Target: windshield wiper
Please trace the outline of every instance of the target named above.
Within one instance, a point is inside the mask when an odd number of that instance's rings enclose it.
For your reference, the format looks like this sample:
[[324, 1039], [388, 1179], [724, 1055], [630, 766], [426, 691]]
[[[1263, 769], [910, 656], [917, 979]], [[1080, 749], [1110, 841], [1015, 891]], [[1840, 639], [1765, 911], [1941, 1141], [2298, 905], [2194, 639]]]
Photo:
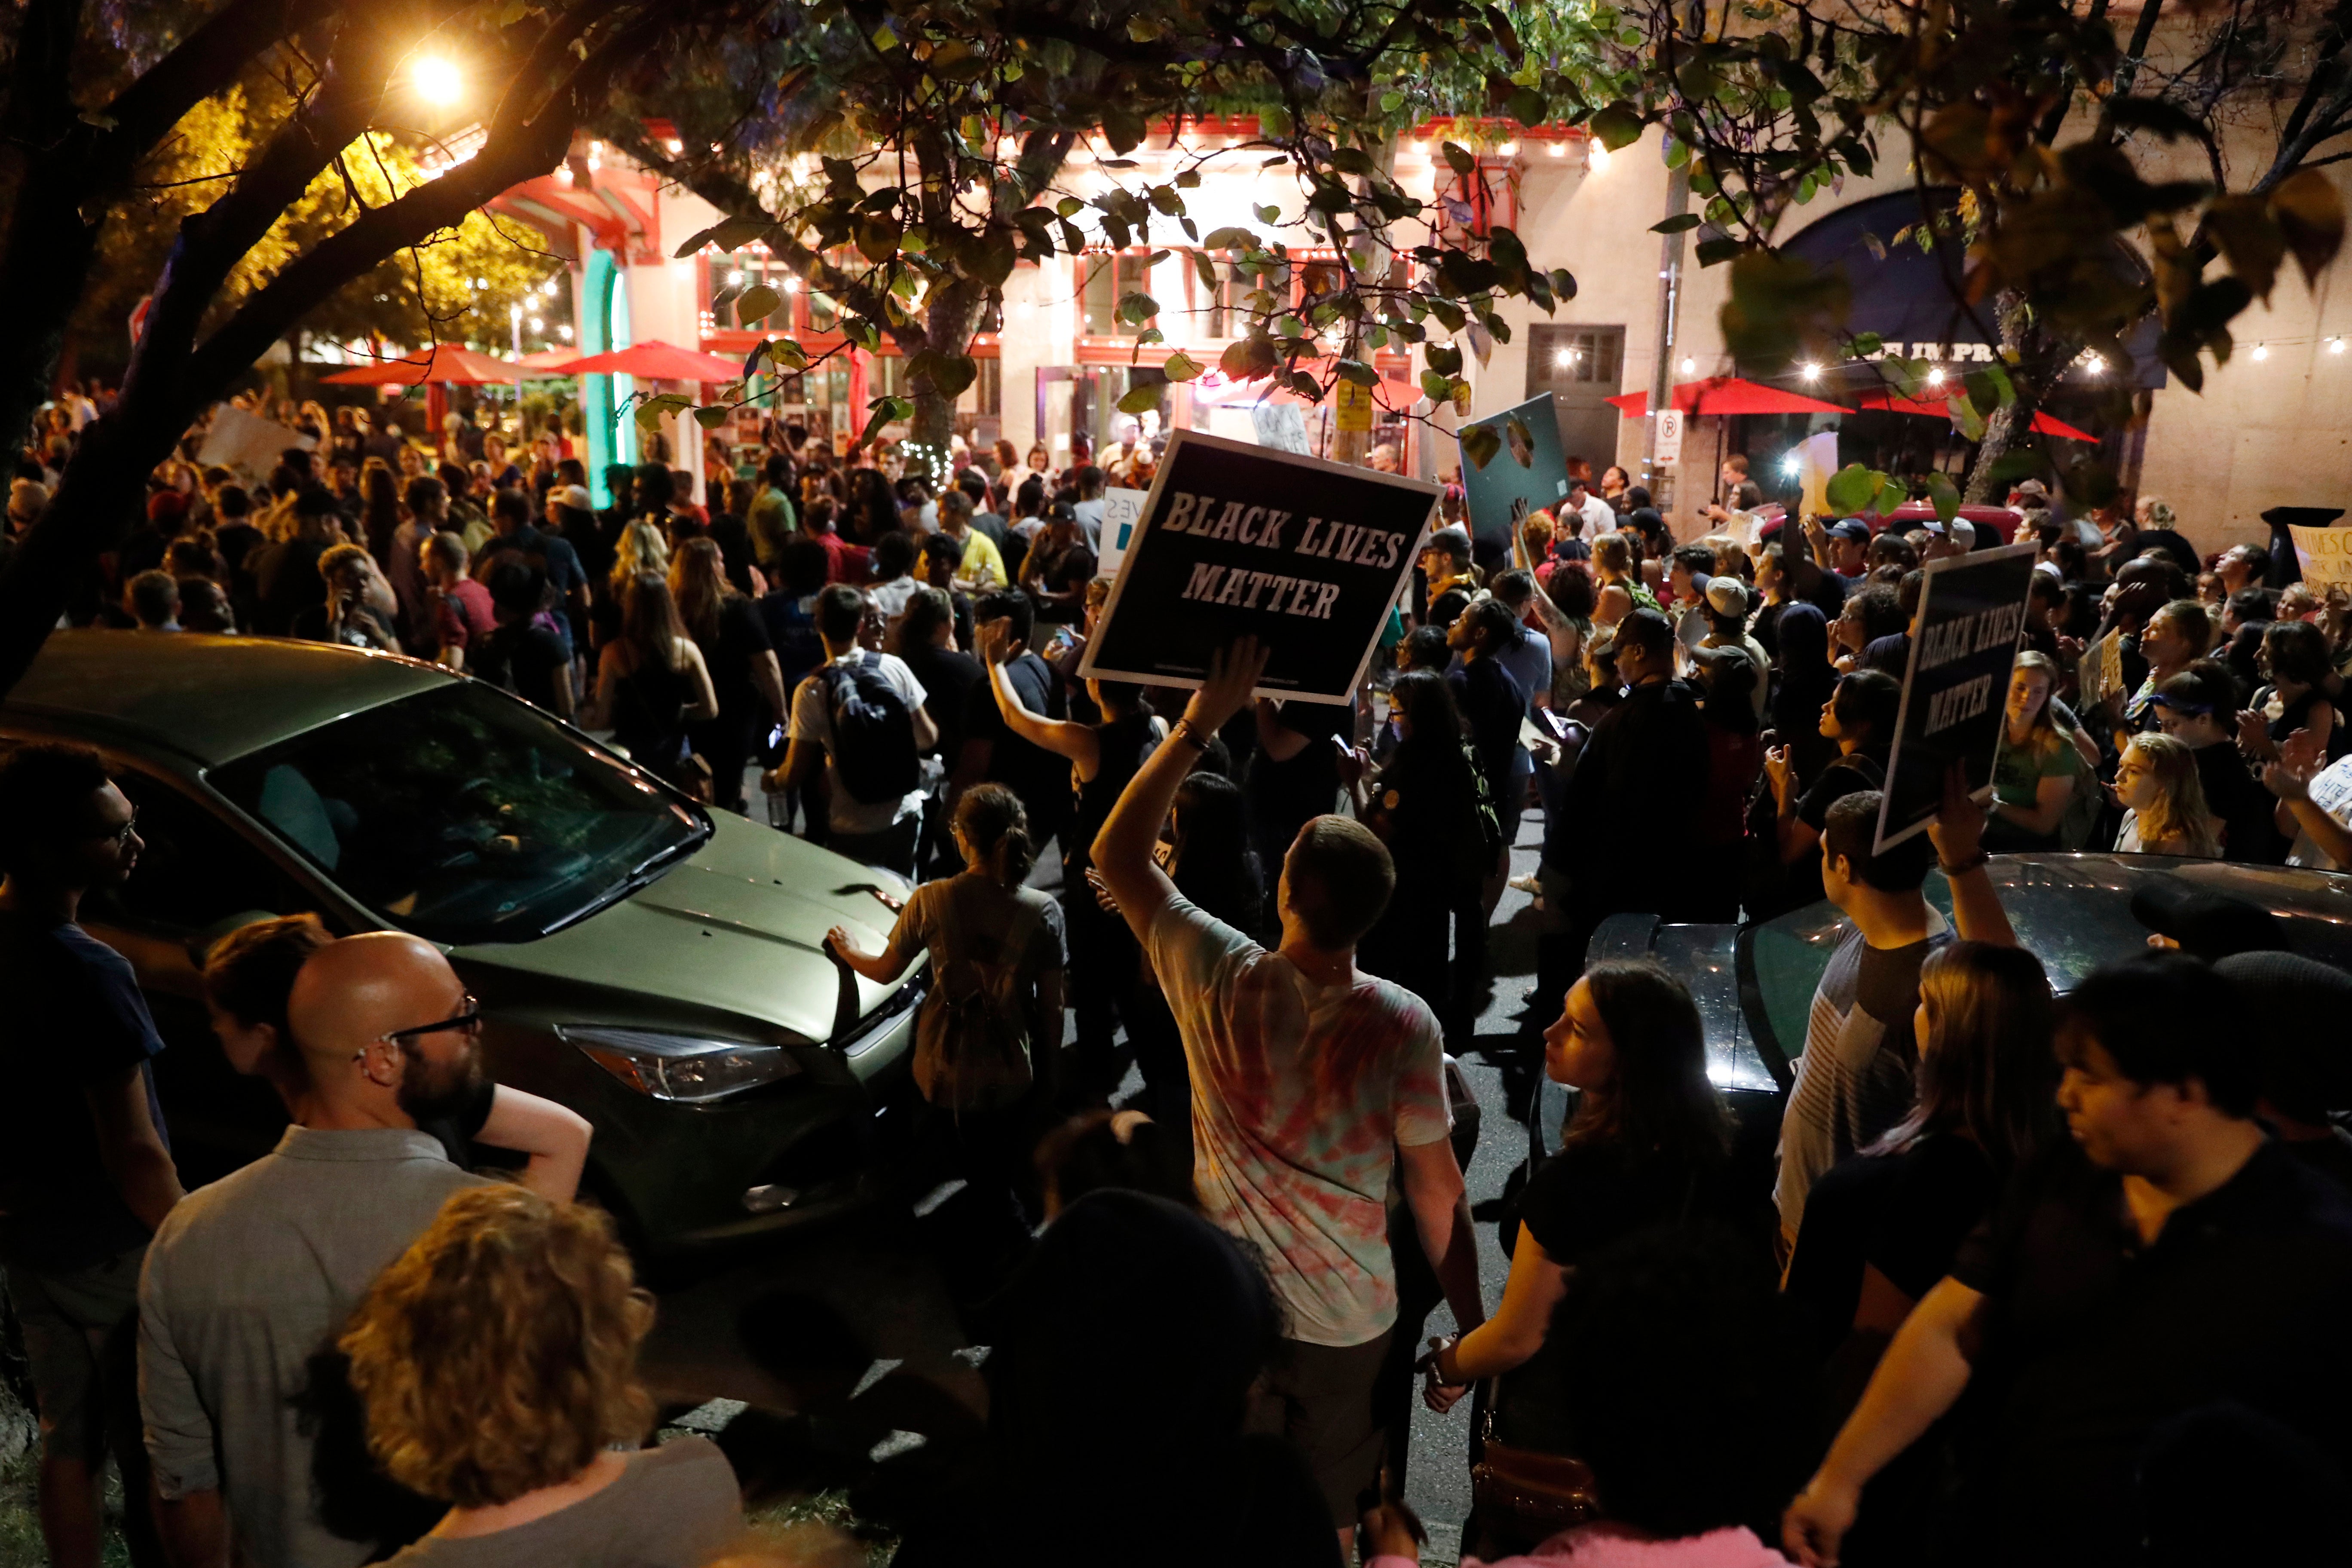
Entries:
[[673, 865], [703, 846], [716, 830], [707, 818], [698, 822], [698, 831], [653, 853], [586, 904], [548, 921], [535, 934], [543, 938], [566, 926], [593, 916], [650, 884]]

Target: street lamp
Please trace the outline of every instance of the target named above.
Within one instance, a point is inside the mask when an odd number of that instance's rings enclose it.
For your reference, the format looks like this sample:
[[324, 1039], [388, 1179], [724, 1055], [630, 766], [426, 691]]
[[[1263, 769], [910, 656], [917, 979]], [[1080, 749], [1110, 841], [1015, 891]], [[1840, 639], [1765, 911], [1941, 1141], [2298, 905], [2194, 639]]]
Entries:
[[443, 58], [428, 56], [417, 58], [412, 68], [412, 83], [418, 95], [434, 107], [445, 108], [454, 104], [462, 96], [464, 86], [462, 77], [454, 62]]

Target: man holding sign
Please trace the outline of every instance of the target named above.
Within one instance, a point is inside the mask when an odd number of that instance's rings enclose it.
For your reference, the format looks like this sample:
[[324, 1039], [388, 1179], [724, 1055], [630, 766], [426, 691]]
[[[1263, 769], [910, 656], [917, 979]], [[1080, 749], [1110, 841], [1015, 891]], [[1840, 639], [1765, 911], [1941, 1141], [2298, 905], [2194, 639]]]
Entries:
[[1334, 703], [1348, 702], [1363, 677], [1387, 616], [1413, 564], [1440, 491], [1426, 482], [1265, 449], [1187, 431], [1175, 435], [1139, 515], [1081, 670], [1082, 676], [1198, 688], [1215, 653], [1241, 635], [1260, 637], [1270, 654], [1258, 694]]

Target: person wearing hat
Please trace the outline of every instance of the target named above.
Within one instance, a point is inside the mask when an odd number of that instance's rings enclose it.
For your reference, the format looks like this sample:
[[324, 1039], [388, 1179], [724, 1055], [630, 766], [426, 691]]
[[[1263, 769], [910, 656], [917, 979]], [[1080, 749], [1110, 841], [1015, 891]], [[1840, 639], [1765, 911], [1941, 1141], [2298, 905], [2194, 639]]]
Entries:
[[2197, 658], [2157, 684], [2150, 700], [2160, 731], [2191, 748], [2209, 810], [2224, 823], [2223, 858], [2242, 863], [2276, 864], [2285, 849], [2275, 819], [2274, 799], [2251, 775], [2235, 742], [2236, 683], [2225, 665], [2210, 658]]
[[1704, 617], [1708, 626], [1697, 651], [1716, 649], [1738, 649], [1746, 655], [1755, 674], [1748, 693], [1759, 724], [1765, 716], [1769, 683], [1766, 674], [1771, 669], [1770, 657], [1748, 629], [1748, 619], [1754, 596], [1747, 585], [1735, 576], [1721, 574], [1706, 579], [1703, 591]]
[[1872, 536], [1869, 525], [1858, 517], [1847, 517], [1824, 528], [1818, 518], [1807, 520], [1806, 532], [1819, 565], [1841, 577], [1849, 587], [1861, 585], [1868, 574], [1868, 548]]
[[2260, 1009], [2261, 1027], [2252, 1033], [2262, 1059], [2261, 1091], [2255, 1109], [2287, 1152], [2352, 1193], [2352, 1134], [2332, 1123], [2331, 1115], [2352, 1110], [2352, 1052], [2346, 1049], [2346, 1021], [2352, 1018], [2352, 973], [2288, 951], [2264, 948], [2223, 957], [2213, 967]]
[[1471, 540], [1465, 529], [1450, 525], [1434, 531], [1424, 547], [1419, 566], [1424, 579], [1421, 624], [1450, 629], [1477, 590], [1478, 584], [1472, 560]]
[[1667, 615], [1674, 623], [1679, 646], [1686, 652], [1699, 646], [1709, 630], [1705, 597], [1715, 563], [1714, 551], [1703, 545], [1693, 544], [1677, 547], [1667, 562]]

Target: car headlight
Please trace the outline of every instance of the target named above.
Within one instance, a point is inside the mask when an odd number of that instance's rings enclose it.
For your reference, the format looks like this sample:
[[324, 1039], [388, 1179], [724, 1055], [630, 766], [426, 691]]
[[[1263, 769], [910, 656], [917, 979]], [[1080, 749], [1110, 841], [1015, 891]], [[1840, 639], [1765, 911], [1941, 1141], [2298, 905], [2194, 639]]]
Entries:
[[784, 1047], [625, 1028], [591, 1026], [561, 1028], [558, 1034], [628, 1087], [653, 1099], [696, 1104], [711, 1102], [798, 1074], [800, 1066]]

